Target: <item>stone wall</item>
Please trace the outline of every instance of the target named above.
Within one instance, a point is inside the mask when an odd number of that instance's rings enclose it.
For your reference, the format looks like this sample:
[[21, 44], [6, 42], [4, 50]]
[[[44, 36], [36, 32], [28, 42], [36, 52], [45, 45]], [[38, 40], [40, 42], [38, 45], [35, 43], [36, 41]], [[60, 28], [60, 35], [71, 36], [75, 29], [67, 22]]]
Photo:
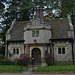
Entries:
[[27, 30], [29, 31], [25, 31], [24, 34], [24, 40], [25, 40], [24, 44], [35, 44], [34, 41], [35, 40], [37, 40], [37, 43], [49, 43], [49, 39], [51, 38], [51, 31], [49, 30], [38, 30], [39, 32], [39, 37], [33, 37], [32, 34], [32, 30]]
[[[72, 43], [68, 41], [56, 41], [58, 42], [54, 42], [54, 60], [57, 61], [72, 61]], [[65, 49], [65, 54], [58, 54], [58, 48], [61, 48], [59, 47], [64, 47]]]
[[[15, 42], [13, 43], [9, 43], [8, 46], [8, 55], [9, 53], [12, 54], [11, 59], [12, 60], [16, 58], [19, 58], [22, 53], [24, 53], [24, 44], [23, 43], [19, 43]], [[19, 50], [19, 54], [13, 54], [13, 48], [17, 48], [16, 49], [18, 48]], [[10, 58], [10, 57], [9, 56], [9, 58]]]

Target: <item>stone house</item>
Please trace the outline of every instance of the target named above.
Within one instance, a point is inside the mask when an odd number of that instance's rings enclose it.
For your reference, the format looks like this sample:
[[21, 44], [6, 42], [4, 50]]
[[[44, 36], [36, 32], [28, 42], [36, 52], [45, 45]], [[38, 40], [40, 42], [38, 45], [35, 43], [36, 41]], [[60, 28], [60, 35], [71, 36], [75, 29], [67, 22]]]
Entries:
[[6, 38], [6, 45], [5, 56], [8, 57], [10, 53], [14, 55], [10, 58], [12, 60], [16, 58], [19, 58], [21, 54], [25, 53], [30, 56], [29, 57], [34, 59], [35, 62], [40, 62], [41, 60], [41, 66], [46, 65], [44, 58], [45, 58], [46, 54], [47, 53], [51, 53], [53, 56], [54, 61], [61, 62], [59, 61], [63, 62], [61, 61], [70, 62], [68, 61], [74, 62], [74, 30], [73, 26], [71, 22], [71, 19], [69, 15], [68, 16], [67, 18], [54, 19], [48, 20], [49, 19], [44, 19], [43, 14], [43, 10], [41, 9], [40, 8], [37, 12], [37, 14], [35, 18], [29, 21], [22, 21], [18, 22], [15, 20], [13, 21], [11, 26], [9, 30], [7, 31]]

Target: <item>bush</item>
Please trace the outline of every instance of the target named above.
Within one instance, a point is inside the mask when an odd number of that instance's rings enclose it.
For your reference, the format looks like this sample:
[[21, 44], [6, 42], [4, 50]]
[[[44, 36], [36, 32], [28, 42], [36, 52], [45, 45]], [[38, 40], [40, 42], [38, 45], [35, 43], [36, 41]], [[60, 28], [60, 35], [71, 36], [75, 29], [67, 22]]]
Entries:
[[28, 66], [29, 62], [29, 56], [26, 54], [21, 54], [20, 57], [20, 64], [24, 66]]
[[53, 65], [53, 58], [52, 54], [48, 53], [47, 52], [47, 56], [45, 58], [45, 62], [49, 65]]
[[15, 57], [14, 62], [16, 65], [20, 65], [20, 58], [16, 58]]
[[3, 54], [0, 54], [0, 65], [13, 65], [15, 63], [9, 60], [10, 59], [5, 58]]

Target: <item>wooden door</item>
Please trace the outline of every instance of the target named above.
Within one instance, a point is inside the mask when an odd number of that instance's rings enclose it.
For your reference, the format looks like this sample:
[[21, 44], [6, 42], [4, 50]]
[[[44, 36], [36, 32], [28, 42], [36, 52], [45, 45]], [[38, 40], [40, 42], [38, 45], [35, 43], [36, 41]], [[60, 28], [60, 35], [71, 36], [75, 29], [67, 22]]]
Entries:
[[36, 64], [37, 62], [37, 64], [41, 62], [41, 53], [40, 49], [36, 48], [35, 47], [32, 51], [32, 56], [34, 64]]

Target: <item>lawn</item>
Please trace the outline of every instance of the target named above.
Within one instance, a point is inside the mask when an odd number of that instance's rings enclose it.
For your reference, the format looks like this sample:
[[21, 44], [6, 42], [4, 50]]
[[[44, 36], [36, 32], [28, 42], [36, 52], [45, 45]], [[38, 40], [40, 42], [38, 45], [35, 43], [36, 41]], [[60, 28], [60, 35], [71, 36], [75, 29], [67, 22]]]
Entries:
[[28, 67], [21, 66], [23, 67], [16, 65], [0, 65], [0, 71], [4, 71], [11, 72], [17, 72], [23, 70], [24, 70]]
[[75, 71], [75, 65], [63, 65], [65, 66], [61, 65], [63, 66], [52, 66], [44, 67], [40, 67], [36, 69], [37, 72], [50, 71]]

